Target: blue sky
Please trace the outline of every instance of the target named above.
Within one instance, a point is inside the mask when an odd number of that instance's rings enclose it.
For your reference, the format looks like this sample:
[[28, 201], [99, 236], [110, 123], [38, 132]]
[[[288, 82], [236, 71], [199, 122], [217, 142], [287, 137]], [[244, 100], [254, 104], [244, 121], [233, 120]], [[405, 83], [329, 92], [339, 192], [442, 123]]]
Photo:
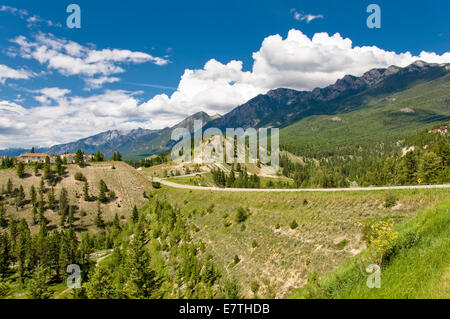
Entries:
[[[19, 146], [46, 146], [70, 141], [109, 129], [159, 128], [176, 123], [184, 117], [201, 110], [211, 113], [224, 113], [255, 95], [277, 87], [288, 87], [301, 90], [327, 85], [346, 74], [359, 75], [373, 67], [385, 67], [392, 64], [404, 66], [419, 58], [435, 62], [450, 62], [450, 20], [448, 16], [450, 5], [448, 1], [370, 1], [358, 0], [336, 1], [148, 1], [131, 0], [127, 1], [4, 1], [0, 1], [0, 148]], [[66, 6], [76, 2], [81, 8], [82, 29], [69, 29], [66, 25]], [[371, 2], [381, 6], [381, 29], [368, 29], [366, 8]], [[24, 133], [24, 128], [33, 128], [34, 134]]]

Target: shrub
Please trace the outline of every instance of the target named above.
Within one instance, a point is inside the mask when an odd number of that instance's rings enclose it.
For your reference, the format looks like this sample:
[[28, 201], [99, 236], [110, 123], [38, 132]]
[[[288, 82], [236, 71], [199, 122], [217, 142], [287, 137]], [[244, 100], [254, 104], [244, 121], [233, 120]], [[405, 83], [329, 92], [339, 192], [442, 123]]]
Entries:
[[230, 263], [229, 268], [233, 268], [235, 266], [240, 262], [240, 257], [239, 259], [238, 255], [235, 255], [232, 263]]
[[83, 182], [87, 181], [86, 177], [80, 172], [75, 173], [75, 177], [74, 175], [75, 180], [79, 181], [83, 181]]
[[215, 204], [214, 206], [214, 203], [211, 203], [209, 207], [207, 209], [207, 213], [209, 213], [209, 214], [213, 212]]
[[260, 286], [258, 282], [257, 281], [253, 281], [251, 284], [251, 290], [253, 293], [255, 298], [257, 298], [257, 296]]
[[253, 240], [252, 243], [252, 248], [254, 248], [258, 247], [258, 244], [256, 240]]
[[384, 206], [386, 208], [390, 208], [396, 205], [397, 201], [397, 199], [393, 194], [389, 193], [387, 193], [385, 197], [385, 201]]
[[156, 189], [160, 189], [161, 187], [161, 183], [159, 182], [152, 182], [152, 187]]
[[392, 249], [399, 233], [393, 231], [393, 223], [391, 219], [386, 221], [380, 221], [375, 223], [371, 225], [368, 233], [365, 240], [367, 244], [369, 253], [365, 260], [371, 263], [375, 263], [381, 266], [384, 257], [391, 254]]
[[409, 231], [402, 236], [397, 238], [394, 242], [391, 249], [386, 252], [383, 258], [383, 264], [388, 263], [389, 263], [391, 259], [397, 255], [403, 250], [407, 250], [417, 246], [420, 240], [420, 235], [415, 232], [411, 231]]
[[293, 230], [297, 228], [298, 227], [298, 223], [294, 220], [290, 223], [290, 228]]
[[240, 207], [236, 213], [235, 217], [235, 221], [238, 223], [241, 223], [246, 221], [248, 217], [246, 210], [241, 207]]
[[348, 241], [349, 240], [345, 239], [341, 241], [335, 245], [337, 249], [341, 250], [345, 248], [348, 243]]

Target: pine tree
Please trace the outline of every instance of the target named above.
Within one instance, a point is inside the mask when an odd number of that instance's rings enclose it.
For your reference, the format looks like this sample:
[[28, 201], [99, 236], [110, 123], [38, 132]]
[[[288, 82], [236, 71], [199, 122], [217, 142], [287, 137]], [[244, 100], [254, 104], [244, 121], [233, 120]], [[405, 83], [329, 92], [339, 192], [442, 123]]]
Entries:
[[76, 153], [75, 159], [75, 163], [79, 165], [79, 167], [84, 167], [85, 163], [84, 162], [84, 154], [79, 148]]
[[18, 273], [20, 279], [22, 282], [28, 270], [28, 260], [31, 254], [31, 236], [30, 231], [26, 222], [23, 218], [17, 227], [18, 236], [17, 241], [15, 248], [15, 256], [17, 261], [18, 269]]
[[69, 227], [72, 227], [74, 222], [75, 222], [74, 214], [74, 210], [73, 206], [70, 206], [69, 211], [69, 213], [67, 221], [69, 225]]
[[39, 223], [44, 222], [46, 225], [48, 222], [44, 215], [45, 211], [44, 201], [40, 201], [38, 205], [39, 221]]
[[101, 209], [100, 202], [98, 202], [97, 214], [95, 218], [94, 222], [96, 226], [96, 227], [100, 228], [104, 228], [105, 226], [105, 224], [102, 217], [102, 213]]
[[28, 284], [27, 296], [31, 299], [50, 299], [52, 294], [49, 289], [48, 280], [46, 272], [47, 272], [42, 266], [38, 266]]
[[113, 224], [115, 228], [120, 230], [121, 226], [120, 228], [120, 222], [119, 217], [116, 211], [113, 222]]
[[45, 219], [45, 217], [41, 216], [39, 223], [40, 228], [39, 235], [44, 238], [47, 237], [48, 233], [47, 223]]
[[83, 187], [83, 195], [84, 201], [90, 201], [89, 190], [89, 185], [87, 181], [85, 181]]
[[99, 265], [95, 270], [92, 276], [89, 281], [86, 285], [86, 294], [89, 299], [112, 299], [117, 298], [117, 293], [116, 289], [113, 284], [114, 279], [111, 273], [107, 267]]
[[24, 190], [22, 185], [20, 185], [18, 194], [16, 199], [16, 203], [17, 207], [23, 207], [24, 205], [25, 195]]
[[23, 178], [24, 174], [25, 167], [23, 163], [21, 162], [20, 161], [17, 165], [17, 174], [19, 178]]
[[43, 175], [43, 179], [48, 180], [50, 180], [52, 176], [51, 168], [50, 163], [50, 162], [46, 160], [45, 164], [44, 165]]
[[148, 240], [146, 237], [146, 233], [142, 225], [139, 225], [128, 247], [125, 260], [125, 268], [128, 274], [126, 282], [124, 286], [124, 292], [128, 298], [137, 299], [152, 298], [157, 290], [158, 288], [158, 281], [154, 272], [150, 267], [150, 256], [146, 247]]
[[66, 215], [65, 213], [61, 213], [60, 218], [60, 223], [59, 223], [61, 227], [65, 227]]
[[94, 159], [96, 162], [100, 162], [104, 161], [104, 155], [99, 151], [101, 150], [98, 150], [95, 155], [94, 158]]
[[6, 208], [3, 203], [4, 202], [0, 202], [0, 227], [5, 228], [7, 227], [8, 223], [7, 219], [6, 218]]
[[43, 197], [43, 195], [45, 192], [45, 186], [43, 176], [40, 181], [39, 191], [40, 197], [41, 195], [41, 201]]
[[56, 170], [59, 176], [65, 175], [64, 174], [64, 166], [61, 164], [63, 164], [60, 156], [57, 156], [56, 159], [55, 163], [56, 165]]
[[442, 138], [433, 148], [432, 150], [435, 154], [441, 158], [441, 164], [443, 167], [447, 167], [450, 163], [450, 144], [445, 142]]
[[0, 278], [5, 276], [7, 273], [9, 269], [12, 260], [12, 256], [11, 245], [7, 234], [6, 232], [4, 233], [0, 233]]
[[48, 205], [51, 210], [54, 210], [55, 206], [55, 197], [54, 188], [52, 187], [48, 193]]
[[138, 222], [139, 218], [139, 213], [137, 208], [136, 205], [133, 207], [132, 216], [132, 222], [134, 223]]
[[233, 187], [236, 179], [235, 176], [234, 166], [233, 166], [227, 179], [226, 186], [229, 187]]
[[99, 189], [100, 189], [98, 197], [98, 201], [100, 201], [102, 203], [106, 202], [106, 193], [108, 189], [107, 188], [106, 183], [102, 180], [100, 180], [99, 185]]
[[30, 188], [30, 196], [31, 202], [33, 206], [34, 207], [35, 207], [37, 198], [37, 194], [34, 186], [33, 184]]
[[70, 248], [70, 246], [64, 235], [64, 233], [62, 233], [60, 241], [60, 250], [58, 255], [57, 253], [58, 259], [59, 274], [63, 274], [62, 275], [63, 278], [65, 273], [66, 274], [67, 265], [71, 264], [72, 262]]
[[422, 155], [420, 160], [419, 167], [419, 177], [423, 179], [426, 183], [432, 183], [436, 182], [439, 174], [442, 169], [441, 166], [441, 158], [433, 152], [427, 152]]
[[8, 195], [11, 195], [12, 193], [12, 188], [13, 188], [11, 180], [12, 179], [8, 179], [6, 186], [6, 191]]
[[60, 193], [59, 202], [59, 214], [65, 218], [68, 214], [69, 207], [68, 196], [67, 190], [64, 188], [62, 188]]
[[416, 183], [417, 163], [416, 158], [414, 152], [411, 151], [406, 154], [403, 158], [403, 160], [401, 164], [400, 173], [401, 184], [414, 184]]
[[240, 288], [236, 280], [234, 279], [230, 279], [232, 280], [226, 280], [221, 284], [222, 290], [223, 298], [228, 299], [239, 299], [240, 297]]
[[32, 219], [33, 225], [36, 225], [38, 223], [37, 210], [36, 206], [33, 206], [32, 211]]

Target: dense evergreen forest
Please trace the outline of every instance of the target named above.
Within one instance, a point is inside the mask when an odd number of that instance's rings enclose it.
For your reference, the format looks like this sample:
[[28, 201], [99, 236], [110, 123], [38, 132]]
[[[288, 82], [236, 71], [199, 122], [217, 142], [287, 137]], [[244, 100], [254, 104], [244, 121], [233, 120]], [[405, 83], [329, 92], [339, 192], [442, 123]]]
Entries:
[[423, 132], [406, 140], [402, 144], [404, 148], [399, 147], [393, 148], [385, 147], [381, 144], [372, 148], [354, 148], [354, 152], [348, 155], [331, 156], [318, 158], [306, 156], [302, 157], [303, 163], [293, 163], [287, 156], [283, 156], [280, 161], [283, 176], [294, 178], [294, 187], [322, 187], [326, 188], [356, 186], [408, 185], [444, 183], [450, 182], [450, 139], [448, 134], [430, 133], [428, 129]]

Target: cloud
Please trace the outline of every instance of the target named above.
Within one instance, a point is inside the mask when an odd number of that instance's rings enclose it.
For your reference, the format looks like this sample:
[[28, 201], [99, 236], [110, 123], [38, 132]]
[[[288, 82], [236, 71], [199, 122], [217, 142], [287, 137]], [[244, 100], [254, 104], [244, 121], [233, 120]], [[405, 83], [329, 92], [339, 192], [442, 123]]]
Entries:
[[55, 87], [51, 88], [45, 88], [37, 91], [33, 91], [36, 93], [40, 93], [42, 95], [34, 96], [35, 100], [39, 101], [43, 105], [52, 103], [52, 101], [59, 101], [64, 98], [67, 94], [68, 94], [72, 92], [68, 89], [62, 89]]
[[37, 26], [42, 23], [44, 23], [48, 26], [55, 27], [62, 27], [61, 23], [56, 23], [50, 20], [47, 20], [37, 15], [31, 14], [26, 10], [4, 5], [0, 6], [0, 12], [6, 12], [18, 17], [23, 20], [26, 20], [27, 24], [27, 27], [30, 28]]
[[5, 65], [0, 64], [0, 83], [3, 84], [5, 83], [6, 79], [28, 79], [34, 75], [30, 72], [22, 69], [18, 70], [13, 69]]
[[129, 50], [111, 49], [95, 50], [69, 40], [58, 38], [50, 34], [38, 33], [32, 41], [23, 36], [19, 36], [10, 41], [18, 46], [18, 49], [10, 48], [8, 52], [10, 56], [18, 55], [23, 58], [37, 60], [40, 64], [45, 65], [50, 69], [56, 70], [61, 74], [65, 76], [71, 76], [76, 75], [81, 76], [89, 88], [99, 88], [105, 83], [112, 83], [120, 80], [116, 77], [110, 75], [126, 72], [122, 67], [123, 64], [137, 64], [150, 62], [156, 65], [161, 66], [168, 64], [170, 61], [164, 58], [154, 56], [141, 52], [134, 52]]
[[293, 16], [295, 20], [300, 21], [305, 21], [309, 24], [312, 21], [316, 19], [322, 19], [325, 17], [321, 14], [317, 15], [309, 14], [304, 14], [297, 12], [298, 11], [294, 8], [293, 7], [290, 11], [290, 12]]
[[9, 6], [3, 5], [1, 6], [0, 7], [0, 12], [7, 12], [9, 13], [20, 17], [23, 18], [27, 17], [29, 15], [28, 11]]

